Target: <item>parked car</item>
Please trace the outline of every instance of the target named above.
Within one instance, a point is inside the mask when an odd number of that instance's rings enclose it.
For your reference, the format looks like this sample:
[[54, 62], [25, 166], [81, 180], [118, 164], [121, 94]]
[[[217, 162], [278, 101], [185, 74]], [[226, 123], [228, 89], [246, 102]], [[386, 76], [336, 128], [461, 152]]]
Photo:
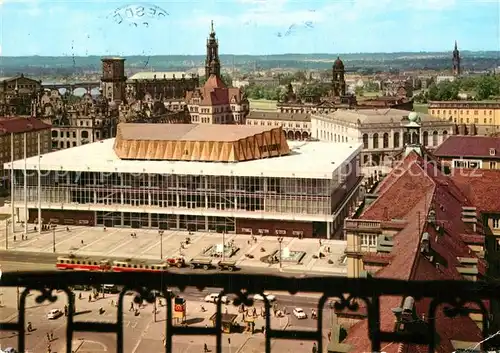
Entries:
[[253, 299], [256, 301], [264, 301], [264, 296], [270, 302], [272, 302], [276, 300], [276, 298], [274, 295], [266, 293], [263, 293], [263, 295], [259, 294], [257, 294], [253, 295]]
[[63, 312], [61, 310], [57, 309], [53, 309], [47, 313], [47, 319], [52, 320], [54, 320], [58, 318], [63, 315]]
[[306, 319], [307, 317], [307, 315], [302, 308], [294, 308], [293, 312], [294, 316], [298, 319]]
[[[208, 295], [204, 298], [205, 302], [216, 303], [220, 295], [220, 293], [212, 293]], [[221, 301], [224, 304], [229, 304], [229, 298], [226, 296], [222, 296]]]

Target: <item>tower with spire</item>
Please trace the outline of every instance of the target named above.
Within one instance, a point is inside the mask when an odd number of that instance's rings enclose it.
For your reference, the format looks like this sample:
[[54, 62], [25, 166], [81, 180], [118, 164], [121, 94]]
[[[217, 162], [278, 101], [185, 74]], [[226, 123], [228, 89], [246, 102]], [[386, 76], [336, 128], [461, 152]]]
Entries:
[[220, 77], [220, 73], [221, 67], [219, 58], [218, 47], [218, 41], [216, 38], [213, 21], [211, 21], [211, 30], [207, 42], [206, 47], [207, 49], [205, 65], [205, 78], [208, 79], [212, 75], [216, 75], [214, 76]]
[[458, 49], [457, 41], [455, 39], [455, 44], [453, 52], [453, 57], [452, 61], [453, 65], [453, 73], [455, 76], [459, 76], [461, 73], [461, 68], [460, 63], [461, 59], [460, 57], [460, 53]]

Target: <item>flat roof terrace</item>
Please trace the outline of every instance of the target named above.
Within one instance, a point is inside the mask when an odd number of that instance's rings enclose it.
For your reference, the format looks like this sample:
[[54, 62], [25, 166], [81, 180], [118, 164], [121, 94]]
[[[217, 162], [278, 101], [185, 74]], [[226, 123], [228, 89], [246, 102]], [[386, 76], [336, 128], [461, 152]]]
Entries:
[[164, 160], [232, 162], [266, 158], [287, 155], [290, 151], [285, 136], [281, 127], [270, 128], [258, 126], [235, 125], [183, 124], [143, 124], [123, 123], [118, 125], [114, 149], [120, 159], [147, 160]]
[[[40, 159], [40, 170], [45, 171], [58, 171], [62, 173], [70, 171], [81, 172], [166, 174], [189, 175], [238, 176], [293, 178], [331, 179], [333, 174], [346, 162], [357, 156], [362, 148], [362, 143], [337, 143], [314, 141], [289, 141], [290, 153], [284, 156], [231, 163], [215, 162], [151, 160], [130, 160], [120, 159], [114, 151], [115, 138], [114, 138], [45, 154]], [[39, 156], [34, 156], [26, 159], [26, 169], [31, 170], [38, 170]], [[13, 165], [16, 170], [24, 170], [24, 160], [16, 160]], [[5, 163], [4, 167], [11, 170], [11, 163]]]

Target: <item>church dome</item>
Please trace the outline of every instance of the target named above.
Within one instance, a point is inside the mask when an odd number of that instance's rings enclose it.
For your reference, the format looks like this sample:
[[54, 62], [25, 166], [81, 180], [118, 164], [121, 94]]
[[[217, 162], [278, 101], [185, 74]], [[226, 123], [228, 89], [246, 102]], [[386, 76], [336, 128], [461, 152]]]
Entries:
[[333, 65], [333, 68], [339, 70], [344, 70], [344, 64], [342, 60], [341, 61], [340, 57], [337, 57], [337, 58]]
[[417, 112], [410, 112], [408, 116], [408, 120], [411, 122], [418, 122], [419, 118], [419, 116]]

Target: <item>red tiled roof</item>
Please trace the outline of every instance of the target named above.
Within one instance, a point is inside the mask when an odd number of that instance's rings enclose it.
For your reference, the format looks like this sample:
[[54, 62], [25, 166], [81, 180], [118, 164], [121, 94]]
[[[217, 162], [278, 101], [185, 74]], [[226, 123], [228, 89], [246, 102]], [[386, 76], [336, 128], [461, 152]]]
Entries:
[[190, 91], [186, 92], [186, 101], [189, 102], [193, 97], [201, 97], [201, 106], [212, 106], [230, 104], [234, 97], [235, 102], [240, 104], [243, 99], [243, 92], [238, 88], [230, 87], [229, 89], [217, 75], [211, 75], [208, 79], [203, 87], [199, 87], [194, 91]]
[[[434, 151], [434, 155], [441, 158], [446, 157], [462, 157], [489, 158], [500, 159], [500, 137], [480, 136], [451, 135]], [[490, 148], [495, 149], [496, 153], [493, 157], [490, 154]]]
[[21, 118], [15, 117], [17, 118], [10, 118], [0, 119], [0, 133], [21, 133], [49, 129], [51, 128], [51, 125], [47, 124], [36, 118], [32, 117], [25, 117]]
[[454, 182], [471, 201], [474, 206], [476, 207], [478, 212], [493, 213], [500, 212], [500, 199], [495, 191], [498, 190], [500, 183], [500, 170], [475, 169], [471, 170], [460, 169], [460, 170], [452, 174], [452, 178]]
[[[453, 182], [451, 178], [441, 173], [434, 163], [429, 163], [412, 151], [398, 167], [394, 169], [378, 188], [378, 197], [362, 214], [362, 219], [371, 220], [403, 219], [408, 221], [407, 226], [395, 235], [391, 262], [374, 275], [380, 277], [404, 280], [458, 280], [463, 278], [457, 269], [460, 265], [457, 257], [477, 257], [462, 239], [464, 235], [473, 237], [480, 236], [467, 224], [460, 221], [461, 217], [462, 207], [473, 205]], [[435, 352], [448, 353], [453, 351], [451, 340], [476, 341], [481, 340], [481, 332], [475, 323], [468, 317], [446, 318], [441, 309], [436, 314], [436, 326], [439, 338]], [[354, 348], [353, 352], [363, 352], [370, 351], [371, 343], [368, 337], [367, 320], [362, 320], [350, 329], [345, 343], [349, 344]], [[394, 315], [391, 308], [400, 307], [404, 298], [398, 297], [382, 297], [380, 303], [380, 324], [381, 330], [390, 332], [394, 330]], [[434, 264], [420, 253], [420, 239], [423, 232], [430, 233], [430, 246], [442, 263], [441, 266]], [[444, 235], [439, 235], [435, 227], [427, 223], [427, 216], [431, 208], [435, 211], [439, 224], [444, 227]], [[415, 309], [418, 316], [428, 315], [429, 299], [415, 301]], [[382, 350], [386, 352], [397, 352], [398, 344], [382, 344]], [[427, 347], [413, 345], [406, 348], [405, 352], [425, 352]], [[478, 273], [484, 274], [486, 269], [485, 261], [478, 259]], [[370, 258], [375, 255], [385, 259], [387, 255], [370, 254]]]

